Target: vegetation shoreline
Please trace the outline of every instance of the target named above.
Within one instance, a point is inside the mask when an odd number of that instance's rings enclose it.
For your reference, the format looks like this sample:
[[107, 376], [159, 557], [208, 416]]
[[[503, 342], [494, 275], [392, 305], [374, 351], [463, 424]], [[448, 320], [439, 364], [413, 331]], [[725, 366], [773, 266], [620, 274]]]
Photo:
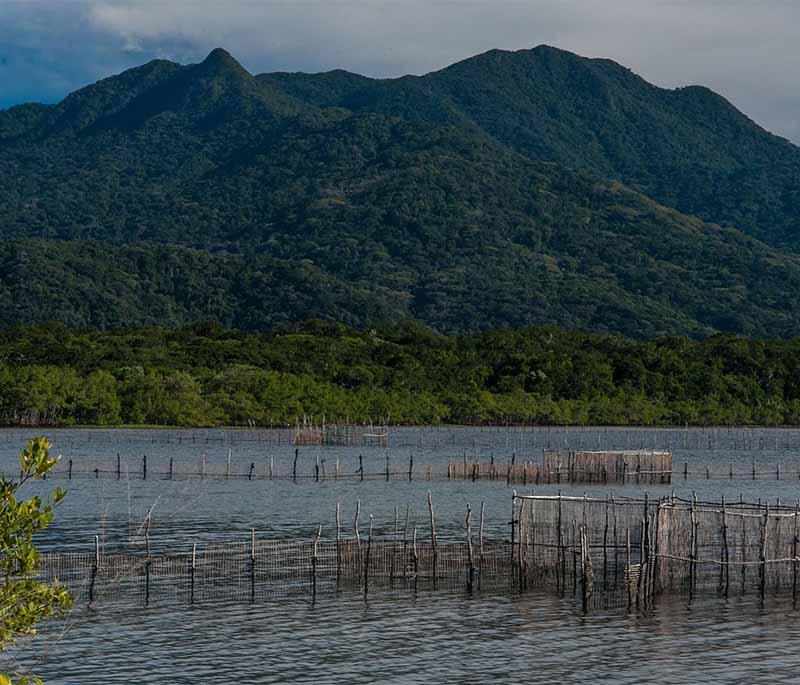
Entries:
[[169, 427], [292, 426], [304, 416], [335, 422], [386, 422], [396, 425], [508, 425], [686, 427], [800, 426], [800, 340], [758, 340], [719, 335], [699, 341], [677, 336], [643, 340], [547, 327], [491, 331], [467, 336], [441, 336], [414, 322], [361, 331], [336, 323], [312, 321], [265, 333], [246, 333], [206, 323], [183, 329], [145, 328], [109, 331], [77, 331], [53, 324], [0, 330], [0, 424], [9, 427], [81, 427], [158, 426]]

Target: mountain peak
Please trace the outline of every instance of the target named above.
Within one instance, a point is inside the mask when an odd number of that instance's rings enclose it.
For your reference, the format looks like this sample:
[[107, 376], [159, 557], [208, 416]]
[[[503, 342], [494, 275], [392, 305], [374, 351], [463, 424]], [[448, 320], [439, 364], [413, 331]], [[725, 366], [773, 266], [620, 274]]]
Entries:
[[207, 68], [218, 70], [235, 70], [233, 71], [248, 73], [240, 63], [228, 52], [224, 48], [217, 47], [210, 52], [201, 65]]

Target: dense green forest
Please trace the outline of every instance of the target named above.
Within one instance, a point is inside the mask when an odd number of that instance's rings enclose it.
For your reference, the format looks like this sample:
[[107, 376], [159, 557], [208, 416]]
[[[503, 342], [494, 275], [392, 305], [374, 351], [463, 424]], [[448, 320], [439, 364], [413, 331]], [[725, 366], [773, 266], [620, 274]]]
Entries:
[[314, 317], [364, 328], [415, 319], [443, 333], [471, 333], [496, 328], [548, 324], [643, 338], [667, 335], [706, 336], [721, 332], [768, 338], [800, 335], [799, 199], [800, 149], [760, 129], [723, 99], [703, 89], [659, 90], [619, 65], [542, 47], [513, 53], [492, 51], [423, 77], [375, 80], [340, 71], [323, 74], [249, 74], [227, 52], [216, 50], [201, 64], [183, 66], [160, 59], [77, 91], [56, 105], [22, 105], [0, 113], [0, 327], [47, 321], [100, 329], [147, 325], [184, 326], [210, 319], [230, 328], [257, 331]]
[[0, 333], [0, 420], [7, 425], [97, 425], [150, 424], [188, 426], [237, 425], [286, 425], [305, 415], [337, 420], [389, 419], [392, 423], [483, 422], [524, 422], [559, 424], [699, 425], [704, 424], [800, 424], [800, 340], [760, 341], [720, 335], [699, 341], [674, 336], [639, 342], [612, 335], [578, 333], [549, 327], [493, 331], [465, 336], [441, 336], [413, 322], [362, 331], [318, 320], [258, 334], [226, 330], [213, 323], [181, 329], [146, 328], [103, 332], [80, 332], [57, 326], [15, 328]]

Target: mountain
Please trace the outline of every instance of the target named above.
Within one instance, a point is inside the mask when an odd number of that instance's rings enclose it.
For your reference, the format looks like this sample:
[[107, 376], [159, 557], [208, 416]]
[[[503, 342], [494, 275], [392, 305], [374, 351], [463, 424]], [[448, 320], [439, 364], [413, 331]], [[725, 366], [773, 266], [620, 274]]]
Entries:
[[486, 53], [426, 76], [376, 80], [348, 73], [250, 75], [229, 53], [217, 48], [201, 64], [182, 66], [161, 59], [79, 90], [57, 105], [22, 105], [0, 113], [0, 324], [56, 319], [76, 326], [177, 325], [208, 319], [249, 330], [305, 318], [335, 319], [358, 326], [413, 317], [446, 332], [547, 323], [646, 337], [659, 334], [707, 335], [722, 331], [763, 336], [791, 336], [800, 333], [800, 275], [799, 148], [761, 129], [721, 98], [702, 88], [659, 90], [612, 61], [590, 60], [545, 46], [527, 51]]

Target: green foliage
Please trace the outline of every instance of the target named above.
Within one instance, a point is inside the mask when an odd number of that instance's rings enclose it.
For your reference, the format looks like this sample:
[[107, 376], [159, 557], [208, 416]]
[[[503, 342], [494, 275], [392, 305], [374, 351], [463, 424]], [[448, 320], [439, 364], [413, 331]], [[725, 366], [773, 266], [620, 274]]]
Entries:
[[[215, 51], [200, 65], [183, 66], [159, 60], [84, 88], [57, 105], [16, 107], [0, 114], [0, 325], [52, 320], [104, 329], [141, 325], [180, 326], [206, 320], [245, 330], [263, 330], [311, 317], [365, 327], [416, 319], [441, 331], [457, 333], [544, 323], [634, 336], [735, 334], [787, 338], [800, 332], [800, 258], [774, 246], [795, 248], [798, 237], [800, 150], [764, 132], [719, 97], [696, 87], [674, 91], [654, 88], [618, 65], [544, 47], [516, 53], [493, 51], [424, 77], [377, 81], [339, 71], [318, 75], [274, 74], [251, 76], [225, 51]], [[98, 421], [112, 421], [117, 408], [101, 404], [86, 410]]]
[[386, 417], [395, 423], [492, 423], [670, 425], [731, 424], [800, 425], [800, 339], [765, 341], [718, 335], [699, 342], [674, 336], [641, 341], [611, 335], [589, 334], [548, 327], [493, 331], [463, 336], [441, 336], [412, 322], [360, 331], [339, 325], [313, 321], [257, 335], [206, 324], [182, 329], [145, 328], [102, 332], [82, 332], [55, 326], [19, 328], [0, 333], [0, 423], [8, 425], [104, 425], [137, 424], [185, 426], [251, 425], [266, 426], [290, 425], [306, 414], [339, 421]]
[[[29, 479], [45, 477], [59, 460], [49, 455], [51, 446], [45, 438], [34, 438], [20, 454], [20, 479], [16, 481], [0, 479], [0, 585], [0, 648], [4, 648], [18, 638], [35, 634], [35, 627], [38, 622], [66, 610], [72, 604], [69, 594], [57, 584], [50, 585], [37, 581], [35, 576], [39, 556], [33, 543], [34, 536], [52, 521], [54, 507], [63, 499], [64, 493], [57, 487], [47, 501], [37, 496], [26, 500], [19, 498], [20, 490]], [[22, 685], [42, 682], [35, 677], [16, 674], [14, 682]], [[10, 676], [0, 675], [0, 684], [13, 682]]]

